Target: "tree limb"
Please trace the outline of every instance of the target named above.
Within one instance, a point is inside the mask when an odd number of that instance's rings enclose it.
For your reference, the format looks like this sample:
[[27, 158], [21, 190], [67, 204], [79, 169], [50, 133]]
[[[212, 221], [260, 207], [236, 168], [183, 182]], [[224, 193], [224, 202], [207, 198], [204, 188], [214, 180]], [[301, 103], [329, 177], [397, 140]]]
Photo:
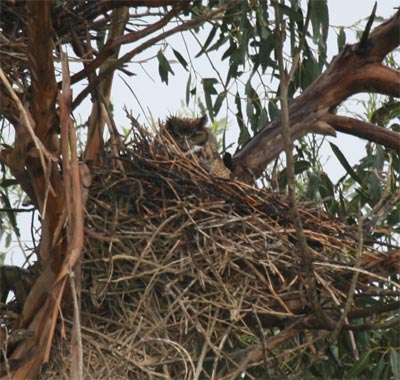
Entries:
[[400, 149], [400, 138], [399, 133], [392, 131], [393, 130], [383, 128], [376, 125], [349, 117], [331, 114], [327, 114], [323, 119], [337, 131], [341, 132], [365, 139], [385, 146], [394, 149]]
[[[382, 130], [372, 129], [368, 123], [369, 132], [366, 124], [358, 124], [351, 129], [349, 124], [343, 122], [347, 119], [334, 119], [336, 124], [332, 124], [328, 121], [336, 107], [350, 96], [362, 92], [369, 92], [373, 91], [392, 96], [400, 97], [400, 72], [389, 68], [381, 64], [384, 57], [400, 44], [400, 10], [393, 17], [381, 25], [372, 32], [366, 42], [367, 48], [359, 49], [359, 44], [347, 45], [338, 57], [332, 62], [331, 67], [318, 78], [297, 98], [292, 102], [289, 108], [289, 117], [291, 122], [290, 135], [291, 141], [298, 139], [311, 132], [322, 134], [335, 135], [336, 125], [341, 132], [345, 128], [347, 132], [363, 138], [370, 137], [371, 141], [383, 144], [392, 148], [399, 148], [400, 133], [382, 133]], [[280, 127], [281, 121], [279, 117], [278, 119], [266, 126], [259, 133], [246, 143], [242, 149], [233, 156], [232, 167], [233, 174], [236, 178], [246, 181], [252, 181], [253, 177], [259, 177], [267, 165], [284, 150]], [[390, 134], [391, 140], [386, 139]]]

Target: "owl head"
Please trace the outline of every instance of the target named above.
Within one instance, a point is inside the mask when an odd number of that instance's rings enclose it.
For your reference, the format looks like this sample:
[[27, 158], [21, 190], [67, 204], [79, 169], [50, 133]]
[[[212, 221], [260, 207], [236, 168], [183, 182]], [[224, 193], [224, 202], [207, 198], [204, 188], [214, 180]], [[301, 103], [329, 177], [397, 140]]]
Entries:
[[183, 151], [187, 151], [196, 146], [204, 146], [209, 142], [209, 138], [210, 132], [206, 126], [207, 120], [207, 116], [205, 115], [200, 118], [181, 118], [172, 116], [168, 118], [166, 122], [165, 127], [171, 136], [176, 142]]

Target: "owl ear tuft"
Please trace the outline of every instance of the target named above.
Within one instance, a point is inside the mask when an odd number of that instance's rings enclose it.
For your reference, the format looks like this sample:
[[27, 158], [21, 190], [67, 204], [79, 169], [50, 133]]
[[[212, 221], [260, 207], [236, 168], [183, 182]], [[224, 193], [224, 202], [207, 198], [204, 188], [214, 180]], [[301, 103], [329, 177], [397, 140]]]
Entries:
[[165, 128], [171, 133], [172, 132], [176, 129], [178, 120], [177, 117], [173, 116], [169, 116], [171, 117], [168, 117], [165, 124]]
[[200, 129], [205, 127], [208, 120], [207, 115], [203, 115], [202, 117], [198, 118], [196, 124], [196, 128]]

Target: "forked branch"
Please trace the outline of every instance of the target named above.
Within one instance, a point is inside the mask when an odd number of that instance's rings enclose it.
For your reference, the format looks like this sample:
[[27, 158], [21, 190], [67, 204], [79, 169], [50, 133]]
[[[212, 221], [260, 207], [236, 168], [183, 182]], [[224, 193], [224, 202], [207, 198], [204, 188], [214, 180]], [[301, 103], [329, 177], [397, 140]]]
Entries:
[[[400, 71], [389, 68], [382, 64], [383, 59], [400, 44], [400, 10], [393, 17], [376, 28], [362, 44], [347, 45], [340, 54], [333, 62], [330, 68], [326, 71], [309, 86], [306, 91], [292, 102], [289, 108], [290, 130], [291, 141], [298, 139], [311, 132], [320, 134], [333, 135], [338, 131], [346, 133], [372, 141], [393, 149], [400, 149], [400, 134], [371, 124], [333, 114], [336, 107], [352, 95], [362, 92], [375, 92], [394, 97], [400, 97]], [[283, 151], [284, 147], [281, 132], [281, 121], [277, 119], [265, 127], [240, 150], [233, 158], [232, 169], [235, 176], [240, 179], [250, 181], [260, 176], [268, 163]]]

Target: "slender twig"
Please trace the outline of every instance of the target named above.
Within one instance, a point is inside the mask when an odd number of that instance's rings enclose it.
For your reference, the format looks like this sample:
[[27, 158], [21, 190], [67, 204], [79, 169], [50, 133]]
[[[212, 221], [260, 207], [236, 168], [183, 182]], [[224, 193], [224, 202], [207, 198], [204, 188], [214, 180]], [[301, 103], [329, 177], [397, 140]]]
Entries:
[[374, 324], [375, 323], [355, 324], [345, 324], [343, 325], [343, 329], [354, 331], [361, 331], [376, 330], [380, 330], [389, 329], [400, 325], [400, 318], [395, 318], [395, 319], [389, 322]]
[[82, 337], [81, 333], [80, 312], [80, 306], [78, 300], [77, 291], [75, 283], [75, 275], [73, 271], [68, 264], [68, 271], [71, 289], [72, 298], [73, 302], [73, 313], [74, 325], [76, 337], [76, 341], [78, 349], [78, 380], [83, 380], [83, 356]]
[[[345, 304], [341, 315], [339, 319], [336, 324], [335, 328], [328, 338], [328, 341], [332, 344], [336, 341], [338, 336], [341, 331], [344, 324], [348, 322], [348, 315], [353, 305], [354, 295], [356, 288], [360, 271], [355, 270], [353, 273], [349, 289], [348, 290]], [[363, 218], [360, 214], [359, 221], [357, 226], [358, 236], [358, 247], [356, 253], [354, 269], [359, 269], [361, 262], [364, 241], [363, 236]], [[359, 355], [354, 340], [354, 336], [350, 335], [351, 340], [355, 355], [356, 358], [359, 359]], [[349, 333], [352, 334], [352, 332]]]
[[376, 11], [377, 7], [377, 2], [375, 2], [374, 6], [366, 26], [359, 43], [358, 48], [359, 50], [363, 50], [367, 49], [368, 45], [368, 39], [375, 16]]
[[[221, 13], [232, 7], [240, 2], [240, 0], [234, 0], [222, 6], [207, 14], [183, 23], [152, 38], [151, 38], [113, 62], [104, 72], [99, 74], [98, 81], [102, 80], [111, 72], [116, 70], [135, 56], [147, 49], [154, 46], [154, 45], [168, 37], [182, 31], [191, 29], [198, 25], [200, 25], [206, 21], [214, 18]], [[74, 100], [72, 108], [75, 109], [86, 97], [97, 83], [95, 83], [87, 86]], [[165, 23], [169, 22], [171, 20], [167, 19]]]
[[36, 210], [36, 208], [25, 209], [21, 208], [0, 208], [0, 212], [32, 212]]
[[[294, 74], [296, 67], [292, 67], [298, 64], [299, 54], [301, 47], [299, 45], [299, 50], [296, 55], [296, 59], [293, 63], [290, 73], [288, 74], [284, 66], [283, 53], [283, 35], [285, 26], [280, 14], [279, 5], [278, 0], [273, 1], [275, 13], [277, 41], [276, 51], [277, 51], [280, 75], [281, 80], [280, 85], [281, 119], [281, 130], [286, 156], [288, 189], [291, 212], [301, 253], [301, 259], [304, 266], [308, 293], [313, 311], [320, 320], [328, 323], [327, 317], [323, 313], [318, 297], [317, 286], [315, 276], [313, 272], [313, 266], [312, 257], [309, 250], [297, 204], [295, 188], [295, 179], [294, 162], [290, 132], [289, 108], [288, 101], [288, 88], [291, 79], [290, 74]], [[304, 43], [304, 37], [300, 40]], [[304, 33], [307, 32], [305, 27]]]
[[268, 367], [268, 355], [267, 346], [262, 324], [259, 318], [258, 314], [254, 308], [253, 309], [253, 315], [254, 315], [257, 322], [257, 324], [259, 332], [259, 337], [262, 353], [262, 357], [264, 368], [264, 375], [266, 380], [270, 379], [270, 375]]

